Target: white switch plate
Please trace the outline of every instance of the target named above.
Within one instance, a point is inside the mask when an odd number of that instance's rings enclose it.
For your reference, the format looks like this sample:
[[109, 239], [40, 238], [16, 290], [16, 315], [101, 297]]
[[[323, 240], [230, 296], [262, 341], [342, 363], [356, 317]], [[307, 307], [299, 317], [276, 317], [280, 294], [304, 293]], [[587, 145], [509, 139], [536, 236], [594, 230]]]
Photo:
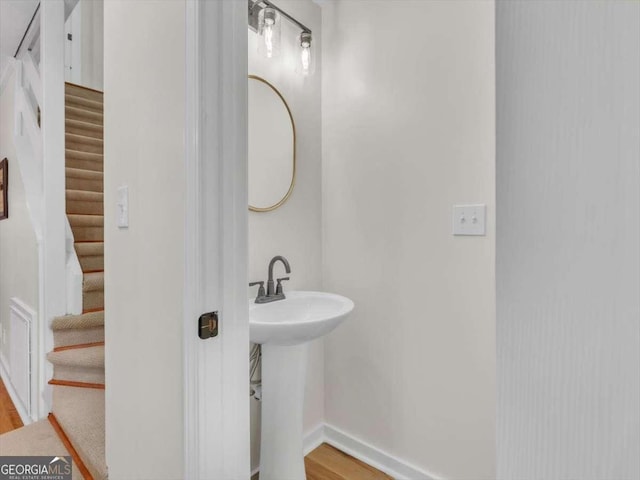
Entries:
[[128, 186], [122, 186], [117, 189], [117, 226], [120, 228], [128, 228], [129, 224], [129, 219], [128, 190]]
[[454, 205], [453, 210], [453, 235], [461, 235], [484, 236], [486, 233], [486, 204], [477, 204], [475, 205]]

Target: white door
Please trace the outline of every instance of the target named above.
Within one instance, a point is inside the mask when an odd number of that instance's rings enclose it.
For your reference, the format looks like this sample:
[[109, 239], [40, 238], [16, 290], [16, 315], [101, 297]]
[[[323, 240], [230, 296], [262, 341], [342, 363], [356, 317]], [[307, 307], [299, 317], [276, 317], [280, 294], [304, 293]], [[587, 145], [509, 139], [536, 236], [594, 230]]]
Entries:
[[[185, 162], [187, 187], [185, 312], [185, 478], [205, 480], [241, 480], [250, 478], [249, 411], [249, 343], [247, 281], [247, 10], [246, 2], [189, 0], [187, 4], [187, 33], [186, 90], [187, 96], [186, 157]], [[198, 337], [195, 321], [201, 314], [212, 311], [219, 312], [219, 335], [204, 341]]]

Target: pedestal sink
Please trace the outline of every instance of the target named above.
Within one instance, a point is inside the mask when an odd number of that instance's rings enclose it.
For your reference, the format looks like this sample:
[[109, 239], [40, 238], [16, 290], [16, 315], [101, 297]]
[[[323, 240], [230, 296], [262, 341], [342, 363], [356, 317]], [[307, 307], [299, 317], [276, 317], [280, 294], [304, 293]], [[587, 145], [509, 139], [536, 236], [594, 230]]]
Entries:
[[306, 367], [307, 342], [327, 334], [339, 325], [354, 308], [353, 302], [345, 297], [326, 292], [286, 292], [286, 299], [264, 304], [250, 303], [250, 337], [252, 342], [262, 344], [262, 414], [260, 472], [260, 480], [305, 480], [303, 444], [303, 409]]

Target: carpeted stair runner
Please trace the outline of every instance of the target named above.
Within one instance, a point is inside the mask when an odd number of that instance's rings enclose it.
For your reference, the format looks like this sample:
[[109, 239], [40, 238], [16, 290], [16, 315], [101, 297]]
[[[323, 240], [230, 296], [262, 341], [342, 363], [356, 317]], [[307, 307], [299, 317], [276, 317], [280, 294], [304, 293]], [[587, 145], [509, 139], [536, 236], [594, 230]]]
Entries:
[[49, 418], [0, 436], [0, 455], [12, 455], [73, 456], [73, 479], [106, 479], [105, 449], [104, 396], [105, 381], [104, 368], [104, 253], [103, 152], [103, 110], [102, 93], [67, 83], [65, 93], [66, 109], [66, 198], [67, 214], [74, 237], [74, 244], [83, 273], [83, 314], [55, 318], [51, 324], [54, 340], [54, 350], [46, 356], [55, 369], [50, 383], [53, 389], [52, 413]]
[[[47, 418], [10, 432], [0, 435], [0, 456], [68, 456], [69, 452], [59, 437], [51, 423]], [[72, 479], [83, 479], [76, 463], [72, 461]]]
[[91, 344], [100, 342], [104, 342], [104, 310], [80, 315], [72, 315], [55, 318], [51, 326], [54, 333], [54, 348], [78, 345]]
[[75, 348], [68, 348], [50, 352], [47, 356], [47, 360], [54, 365], [53, 384], [58, 384], [62, 382], [85, 383], [99, 385], [104, 385], [105, 378], [104, 365], [104, 345], [85, 344]]

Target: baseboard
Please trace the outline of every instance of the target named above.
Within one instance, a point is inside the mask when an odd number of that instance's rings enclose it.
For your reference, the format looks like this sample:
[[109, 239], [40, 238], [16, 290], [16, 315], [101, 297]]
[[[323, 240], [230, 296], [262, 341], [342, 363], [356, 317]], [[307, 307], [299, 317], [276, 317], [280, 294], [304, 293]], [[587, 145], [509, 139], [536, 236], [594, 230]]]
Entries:
[[330, 425], [324, 424], [324, 441], [329, 444], [338, 449], [389, 475], [397, 480], [444, 480], [443, 478], [427, 472], [416, 467], [405, 461], [387, 453], [353, 436]]
[[317, 426], [306, 434], [303, 441], [304, 451], [305, 456], [319, 446], [325, 441], [325, 437], [324, 433], [325, 425], [323, 424], [318, 424]]
[[0, 376], [11, 399], [22, 421], [25, 426], [32, 423], [34, 420], [30, 418], [26, 411], [22, 406], [22, 404], [13, 386], [9, 377], [8, 370], [6, 367], [5, 360], [4, 356], [0, 356]]
[[[327, 424], [320, 424], [305, 435], [303, 443], [305, 456], [320, 445], [326, 443], [391, 476], [396, 480], [444, 480], [443, 478], [425, 471], [405, 461], [387, 453], [347, 433]], [[259, 468], [255, 468], [251, 473], [252, 477], [259, 472]]]
[[[319, 424], [310, 431], [306, 433], [303, 442], [303, 451], [305, 456], [313, 450], [319, 446], [325, 441], [324, 434], [324, 424]], [[259, 472], [259, 467], [256, 467], [251, 473], [252, 477]]]

